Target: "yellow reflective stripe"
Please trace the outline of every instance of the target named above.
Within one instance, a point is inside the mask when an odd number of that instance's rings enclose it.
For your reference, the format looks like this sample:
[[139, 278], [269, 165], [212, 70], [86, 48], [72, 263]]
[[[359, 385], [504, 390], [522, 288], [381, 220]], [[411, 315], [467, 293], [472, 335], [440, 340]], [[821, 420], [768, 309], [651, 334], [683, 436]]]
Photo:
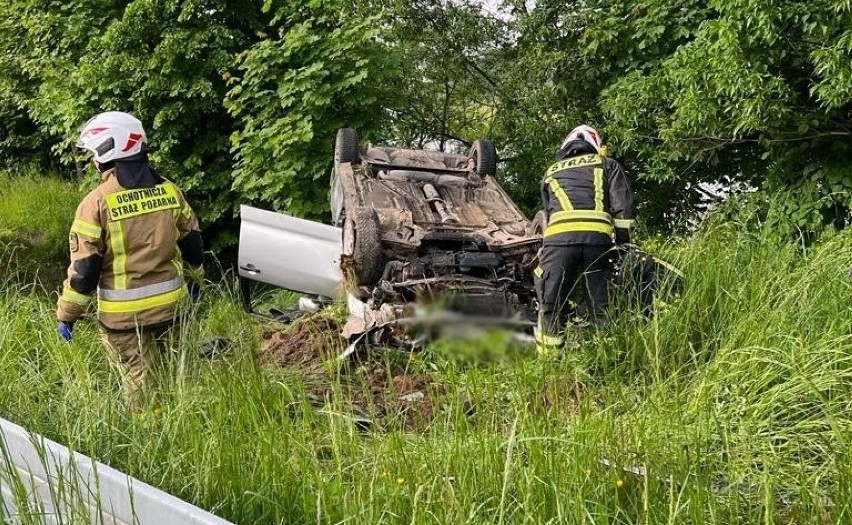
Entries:
[[535, 330], [534, 336], [537, 343], [548, 346], [560, 346], [564, 344], [564, 336], [554, 336], [545, 334], [537, 330]]
[[[184, 275], [184, 268], [182, 256], [179, 247], [176, 251], [175, 257], [170, 262], [174, 267], [178, 275]], [[181, 211], [177, 209], [174, 212], [172, 225], [174, 230], [175, 238], [180, 240], [181, 234], [179, 227], [179, 218]], [[177, 191], [177, 186], [172, 185]], [[185, 201], [183, 205], [186, 205]]]
[[615, 232], [613, 225], [600, 222], [581, 221], [575, 222], [568, 222], [550, 225], [546, 229], [544, 233], [544, 238], [562, 233], [575, 232], [596, 232], [611, 235]]
[[559, 202], [562, 209], [568, 211], [573, 210], [573, 206], [567, 194], [564, 190], [555, 179], [551, 177], [547, 177], [546, 181]]
[[183, 266], [185, 277], [191, 280], [199, 283], [203, 282], [204, 276], [204, 271], [203, 267], [193, 267], [189, 265]]
[[126, 249], [121, 222], [119, 221], [109, 222], [110, 241], [113, 258], [114, 289], [122, 290], [127, 288], [126, 260], [127, 258]]
[[100, 226], [75, 218], [72, 224], [71, 231], [72, 232], [84, 235], [96, 239], [100, 238], [102, 231]]
[[575, 210], [573, 211], [565, 211], [552, 213], [549, 220], [549, 224], [554, 224], [561, 221], [570, 220], [595, 220], [611, 222], [611, 217], [609, 213], [590, 210]]
[[604, 173], [603, 169], [599, 168], [594, 168], [594, 175], [595, 201], [595, 211], [604, 211], [604, 182], [603, 177]]
[[543, 273], [543, 269], [539, 266], [538, 266], [534, 269], [534, 273], [533, 271], [535, 277], [540, 279], [542, 277]]
[[184, 267], [182, 258], [179, 253], [179, 255], [171, 260], [171, 263], [175, 268], [179, 276], [180, 275], [184, 275]]
[[92, 299], [92, 295], [87, 295], [81, 294], [77, 292], [71, 288], [67, 286], [63, 288], [63, 292], [61, 298], [63, 300], [70, 303], [85, 307], [90, 303]]
[[178, 215], [182, 215], [189, 220], [192, 216], [192, 212], [191, 208], [186, 200], [181, 196], [183, 195], [179, 188], [174, 183], [169, 181], [164, 184], [164, 186], [167, 186], [172, 193], [177, 197], [181, 207], [174, 209], [174, 216], [177, 220]]
[[548, 170], [547, 174], [550, 175], [562, 170], [596, 165], [602, 163], [602, 159], [599, 155], [591, 154], [574, 157], [553, 164]]
[[106, 313], [134, 313], [158, 307], [170, 305], [176, 303], [188, 294], [185, 286], [184, 286], [180, 288], [170, 292], [141, 299], [125, 301], [114, 301], [99, 299], [98, 306], [99, 311]]
[[634, 224], [634, 220], [630, 219], [614, 219], [614, 224], [616, 228], [628, 229], [632, 228]]

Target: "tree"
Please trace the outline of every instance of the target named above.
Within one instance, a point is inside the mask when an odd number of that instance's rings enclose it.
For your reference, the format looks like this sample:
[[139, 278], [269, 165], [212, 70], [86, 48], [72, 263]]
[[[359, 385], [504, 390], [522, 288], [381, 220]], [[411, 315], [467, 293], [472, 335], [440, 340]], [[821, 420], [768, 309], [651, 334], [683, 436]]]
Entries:
[[810, 2], [734, 0], [580, 0], [567, 3], [544, 1], [527, 10], [523, 2], [513, 3], [517, 20], [517, 43], [506, 50], [506, 71], [498, 129], [517, 157], [508, 174], [517, 183], [519, 196], [535, 200], [532, 173], [540, 173], [561, 136], [576, 123], [588, 122], [602, 128], [615, 153], [624, 160], [636, 180], [641, 195], [643, 216], [659, 227], [670, 227], [684, 213], [689, 213], [702, 195], [701, 185], [710, 183], [729, 188], [743, 185], [775, 194], [781, 189], [786, 195], [788, 214], [800, 227], [811, 228], [828, 223], [842, 224], [849, 211], [851, 186], [849, 149], [852, 34], [849, 2], [824, 0]]
[[621, 143], [618, 126], [613, 125], [601, 106], [601, 93], [629, 72], [651, 70], [681, 45], [688, 42], [707, 14], [702, 1], [670, 2], [649, 2], [602, 0], [575, 0], [568, 2], [542, 0], [529, 9], [526, 2], [510, 2], [515, 22], [516, 41], [503, 50], [502, 100], [497, 125], [497, 141], [506, 145], [508, 161], [504, 175], [518, 198], [530, 211], [540, 206], [538, 186], [545, 168], [552, 162], [554, 152], [569, 130], [582, 123], [590, 124], [602, 131], [611, 153], [624, 160], [643, 199], [641, 212], [645, 219], [661, 217], [670, 210], [672, 201], [679, 201], [687, 196], [666, 188], [656, 187], [637, 162], [637, 157]]
[[[104, 0], [81, 0], [40, 2], [13, 0], [12, 5], [2, 8], [17, 11], [14, 17], [4, 18], [4, 28], [17, 38], [3, 40], [1, 55], [10, 67], [3, 69], [1, 85], [8, 85], [18, 127], [32, 131], [26, 141], [15, 139], [19, 148], [29, 146], [33, 158], [51, 157], [56, 162], [69, 161], [71, 148], [79, 127], [94, 114], [110, 109], [134, 113], [147, 126], [156, 167], [164, 176], [177, 180], [186, 190], [217, 244], [227, 243], [231, 237], [217, 235], [230, 220], [238, 198], [229, 192], [231, 181], [228, 137], [234, 124], [222, 104], [234, 53], [256, 40], [255, 31], [264, 25], [250, 1], [200, 0], [135, 0], [128, 2]], [[10, 156], [14, 150], [3, 150]]]
[[116, 2], [108, 0], [94, 0], [73, 2], [55, 1], [9, 0], [0, 4], [0, 79], [0, 114], [4, 132], [0, 141], [0, 161], [11, 168], [32, 164], [42, 167], [60, 165], [60, 156], [69, 154], [67, 132], [80, 122], [67, 125], [60, 115], [62, 105], [75, 106], [71, 85], [78, 62], [92, 39], [97, 37], [99, 29], [120, 12]]
[[[157, 169], [166, 176], [177, 179], [200, 211], [209, 229], [224, 233], [240, 198], [231, 192], [231, 162], [228, 138], [235, 124], [222, 103], [227, 91], [227, 81], [234, 68], [233, 55], [258, 40], [257, 33], [266, 23], [250, 1], [214, 0], [134, 0], [91, 42], [74, 75], [78, 88], [75, 94], [76, 103], [65, 110], [69, 123], [83, 122], [88, 115], [108, 108], [128, 108], [148, 125]], [[229, 235], [216, 239], [219, 244], [229, 243], [234, 238]]]
[[390, 126], [385, 134], [387, 141], [417, 148], [428, 146], [445, 151], [457, 150], [466, 151], [474, 139], [491, 136], [499, 100], [498, 81], [500, 64], [494, 60], [497, 56], [495, 52], [508, 42], [508, 23], [497, 15], [484, 11], [480, 2], [461, 0], [449, 2], [437, 0], [379, 0], [376, 7], [384, 13], [382, 20], [391, 54], [399, 61], [400, 77], [394, 87], [398, 95], [396, 104], [387, 108], [390, 114]]
[[339, 127], [355, 127], [367, 136], [382, 128], [387, 116], [383, 109], [395, 96], [393, 63], [388, 61], [386, 47], [377, 37], [379, 31], [378, 18], [350, 3], [315, 0], [303, 5], [283, 4], [273, 9], [267, 3], [267, 11], [272, 17], [268, 35], [238, 55], [236, 76], [230, 80], [230, 89], [225, 104], [237, 123], [231, 138], [235, 162], [233, 187], [242, 198], [294, 214], [316, 218], [327, 218], [329, 181], [334, 136]]
[[601, 105], [624, 148], [635, 151], [646, 177], [665, 183], [691, 181], [719, 181], [727, 185], [740, 182], [772, 192], [781, 190], [789, 196], [787, 215], [801, 228], [814, 229], [825, 223], [842, 223], [852, 204], [852, 173], [849, 140], [852, 130], [850, 80], [852, 76], [852, 20], [849, 3], [820, 0], [808, 2], [778, 1], [768, 10], [764, 1], [742, 0], [735, 2], [710, 1], [708, 20], [697, 26], [693, 37], [650, 70], [631, 72], [605, 90]]
[[539, 180], [564, 134], [579, 123], [600, 127], [611, 150], [631, 171], [641, 198], [640, 214], [649, 227], [669, 228], [694, 211], [707, 185], [755, 188], [772, 197], [799, 228], [815, 229], [824, 224], [845, 225], [852, 205], [852, 149], [852, 4], [847, 0], [676, 0], [505, 0], [495, 15], [473, 0], [319, 0], [259, 3], [253, 0], [11, 0], [0, 5], [0, 120], [0, 161], [5, 167], [25, 162], [69, 166], [72, 139], [85, 119], [102, 110], [131, 110], [149, 127], [157, 168], [185, 186], [220, 245], [234, 242], [233, 218], [240, 202], [249, 202], [314, 218], [325, 217], [333, 137], [338, 127], [356, 126], [367, 140], [459, 151], [475, 138], [492, 136], [504, 161], [498, 176], [530, 213], [539, 206]]
[[148, 128], [156, 169], [183, 185], [205, 222], [205, 231], [215, 248], [235, 243], [234, 217], [241, 202], [252, 202], [317, 218], [328, 204], [323, 184], [316, 184], [331, 158], [331, 138], [338, 127], [348, 125], [377, 129], [384, 120], [386, 57], [371, 18], [363, 16], [357, 6], [340, 2], [297, 2], [263, 5], [251, 0], [86, 0], [48, 1], [14, 0], [0, 8], [2, 29], [14, 37], [0, 42], [0, 114], [13, 134], [0, 144], [0, 158], [10, 164], [22, 161], [19, 156], [70, 163], [70, 148], [81, 124], [97, 112], [119, 109], [136, 114]]

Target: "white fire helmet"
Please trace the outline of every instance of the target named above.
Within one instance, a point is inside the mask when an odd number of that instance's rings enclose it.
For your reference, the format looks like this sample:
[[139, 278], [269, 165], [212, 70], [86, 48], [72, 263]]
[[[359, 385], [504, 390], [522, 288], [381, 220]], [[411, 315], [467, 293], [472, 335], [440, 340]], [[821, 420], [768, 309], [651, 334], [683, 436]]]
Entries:
[[141, 152], [144, 144], [147, 140], [141, 121], [127, 113], [111, 111], [98, 114], [87, 122], [82, 128], [76, 146], [93, 152], [95, 161], [102, 164], [115, 160], [130, 157]]
[[595, 129], [587, 125], [580, 125], [572, 130], [567, 136], [563, 142], [561, 148], [563, 148], [569, 143], [575, 140], [585, 140], [591, 144], [600, 155], [601, 152], [602, 142], [599, 134]]

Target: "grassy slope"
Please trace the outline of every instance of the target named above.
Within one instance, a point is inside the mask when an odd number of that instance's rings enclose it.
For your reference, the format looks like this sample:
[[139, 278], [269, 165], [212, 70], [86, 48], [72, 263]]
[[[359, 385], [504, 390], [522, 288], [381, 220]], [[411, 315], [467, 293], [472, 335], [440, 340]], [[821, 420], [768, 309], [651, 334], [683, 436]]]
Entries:
[[68, 261], [68, 232], [74, 217], [74, 211], [83, 194], [76, 185], [53, 178], [12, 176], [6, 177], [0, 188], [0, 275], [7, 279], [14, 273], [19, 281], [31, 282], [37, 279], [51, 289], [61, 281]]
[[[582, 336], [580, 349], [550, 362], [502, 350], [492, 340], [468, 345], [440, 344], [409, 359], [411, 369], [431, 369], [446, 386], [446, 400], [434, 420], [417, 433], [398, 428], [362, 435], [340, 417], [311, 409], [298, 375], [257, 368], [254, 357], [261, 327], [241, 312], [228, 286], [208, 289], [201, 312], [185, 325], [182, 346], [171, 358], [172, 382], [163, 389], [162, 412], [132, 417], [122, 410], [115, 377], [109, 370], [92, 323], [82, 323], [71, 346], [56, 341], [51, 303], [38, 290], [18, 291], [7, 285], [0, 307], [0, 414], [77, 448], [238, 523], [514, 523], [835, 523], [848, 516], [850, 483], [849, 432], [852, 421], [852, 312], [850, 308], [852, 237], [848, 232], [807, 251], [731, 226], [711, 226], [695, 239], [661, 246], [690, 276], [686, 294], [649, 324], [625, 317], [607, 334]], [[229, 356], [208, 363], [191, 351], [200, 336], [214, 333], [236, 341]], [[648, 466], [640, 477], [601, 466], [601, 457], [623, 464]]]

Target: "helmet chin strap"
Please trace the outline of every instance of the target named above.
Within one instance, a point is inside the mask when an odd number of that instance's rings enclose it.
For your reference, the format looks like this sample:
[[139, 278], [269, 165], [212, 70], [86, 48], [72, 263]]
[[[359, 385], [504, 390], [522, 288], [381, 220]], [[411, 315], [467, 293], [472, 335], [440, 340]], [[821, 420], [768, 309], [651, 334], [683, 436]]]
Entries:
[[96, 168], [100, 174], [102, 181], [107, 179], [109, 175], [110, 170], [112, 170], [115, 166], [114, 161], [103, 163], [93, 160]]

